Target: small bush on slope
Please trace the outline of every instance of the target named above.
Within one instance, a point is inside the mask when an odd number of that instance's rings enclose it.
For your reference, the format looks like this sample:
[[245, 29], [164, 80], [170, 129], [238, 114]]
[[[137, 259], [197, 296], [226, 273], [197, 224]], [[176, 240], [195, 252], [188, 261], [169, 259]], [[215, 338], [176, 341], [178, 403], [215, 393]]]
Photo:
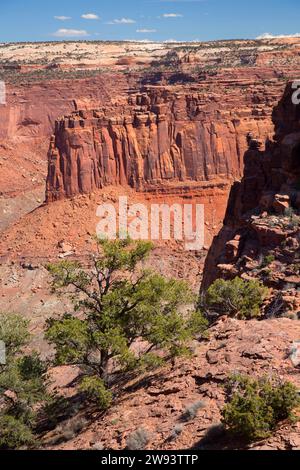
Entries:
[[262, 315], [261, 308], [264, 300], [268, 293], [268, 289], [262, 285], [258, 280], [244, 280], [238, 277], [237, 276], [234, 280], [228, 280], [218, 279], [211, 285], [207, 291], [205, 299], [205, 308], [211, 311], [212, 310], [220, 315], [225, 314], [241, 319], [249, 319], [261, 316]]
[[237, 375], [230, 378], [227, 385], [228, 402], [222, 410], [222, 421], [231, 434], [249, 441], [268, 437], [276, 427], [279, 422], [292, 417], [292, 412], [300, 403], [296, 387], [292, 384], [288, 382], [272, 382], [266, 378], [258, 379], [258, 380], [243, 376]]
[[143, 450], [149, 442], [150, 440], [150, 435], [148, 431], [143, 428], [140, 428], [128, 436], [126, 443], [128, 451], [129, 450]]
[[206, 404], [206, 403], [202, 401], [198, 401], [196, 402], [191, 404], [186, 407], [182, 415], [181, 419], [184, 421], [189, 421], [195, 418], [197, 415], [200, 409], [201, 409], [205, 408]]
[[267, 255], [263, 258], [260, 268], [261, 266], [261, 268], [265, 268], [267, 267], [275, 261], [275, 256], [271, 254]]

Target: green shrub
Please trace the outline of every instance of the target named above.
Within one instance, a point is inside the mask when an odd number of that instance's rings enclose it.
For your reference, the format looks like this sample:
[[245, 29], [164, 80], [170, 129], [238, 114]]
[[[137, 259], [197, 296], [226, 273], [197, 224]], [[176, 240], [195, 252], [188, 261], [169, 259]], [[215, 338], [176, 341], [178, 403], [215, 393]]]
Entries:
[[[62, 365], [70, 364], [79, 366], [84, 379], [81, 389], [91, 398], [96, 399], [102, 409], [107, 407], [111, 399], [108, 381], [111, 362], [120, 373], [135, 369], [136, 372], [160, 366], [164, 360], [191, 352], [189, 345], [192, 339], [205, 331], [208, 323], [201, 313], [193, 309], [182, 316], [181, 309], [196, 302], [195, 295], [185, 282], [165, 278], [148, 270], [143, 269], [141, 265], [153, 248], [151, 243], [128, 239], [112, 241], [97, 239], [99, 250], [94, 259], [93, 268], [87, 269], [78, 263], [67, 261], [47, 266], [53, 277], [52, 289], [69, 293], [74, 304], [74, 312], [57, 319], [47, 319], [46, 339], [55, 346], [55, 363]], [[147, 345], [146, 350], [137, 354], [131, 346], [142, 339]]]
[[7, 314], [0, 312], [0, 338], [5, 344], [7, 353], [12, 355], [19, 351], [21, 347], [25, 345], [28, 341], [30, 336], [28, 329], [28, 321], [27, 321], [19, 315], [15, 314]]
[[275, 256], [273, 255], [266, 255], [263, 260], [260, 267], [262, 268], [266, 268], [267, 267], [275, 261]]
[[21, 376], [25, 380], [30, 380], [39, 379], [46, 371], [45, 364], [41, 360], [38, 353], [34, 352], [30, 355], [26, 355], [18, 359], [18, 364]]
[[222, 422], [230, 433], [240, 438], [250, 441], [268, 437], [276, 427], [279, 422], [285, 419], [291, 418], [293, 409], [299, 405], [299, 398], [296, 387], [292, 384], [288, 382], [272, 382], [266, 378], [258, 379], [237, 375], [230, 378], [227, 385], [227, 392], [228, 402], [222, 410]]
[[101, 409], [106, 409], [110, 406], [112, 399], [112, 394], [105, 386], [104, 381], [97, 376], [93, 376], [89, 377], [85, 377], [82, 381], [80, 386], [80, 390], [86, 394], [88, 398], [95, 401]]
[[34, 443], [34, 434], [37, 417], [37, 407], [47, 398], [46, 387], [46, 382], [44, 374], [45, 367], [36, 351], [29, 355], [23, 355], [23, 349], [28, 343], [30, 336], [28, 330], [28, 322], [18, 315], [14, 314], [6, 314], [0, 312], [0, 340], [4, 341], [6, 352], [6, 363], [0, 366], [0, 449], [18, 449], [19, 447], [29, 446]]
[[151, 353], [144, 354], [139, 362], [139, 368], [141, 372], [153, 370], [157, 368], [162, 366], [164, 363], [164, 359], [156, 354], [154, 354], [150, 352]]
[[23, 446], [29, 446], [33, 444], [35, 440], [33, 434], [28, 426], [21, 420], [14, 417], [10, 415], [0, 415], [0, 449], [17, 449]]
[[244, 280], [238, 277], [237, 276], [234, 280], [228, 280], [218, 279], [211, 285], [207, 291], [205, 299], [206, 308], [215, 312], [221, 315], [224, 314], [242, 319], [249, 319], [261, 316], [262, 314], [261, 308], [264, 300], [268, 293], [268, 289], [261, 284], [258, 280]]
[[295, 212], [293, 208], [291, 207], [289, 207], [284, 210], [284, 216], [286, 217], [288, 217], [292, 218], [294, 216]]

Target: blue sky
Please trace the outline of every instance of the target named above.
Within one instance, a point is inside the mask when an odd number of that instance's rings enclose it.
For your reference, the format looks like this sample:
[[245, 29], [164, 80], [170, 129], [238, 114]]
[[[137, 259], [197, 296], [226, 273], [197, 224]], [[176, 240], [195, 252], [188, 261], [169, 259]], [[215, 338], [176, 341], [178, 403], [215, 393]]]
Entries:
[[78, 39], [99, 40], [152, 40], [159, 41], [174, 40], [183, 41], [243, 38], [254, 38], [265, 33], [276, 35], [290, 35], [300, 33], [300, 0], [108, 0], [52, 0], [47, 4], [37, 0], [0, 0], [0, 42], [68, 40]]

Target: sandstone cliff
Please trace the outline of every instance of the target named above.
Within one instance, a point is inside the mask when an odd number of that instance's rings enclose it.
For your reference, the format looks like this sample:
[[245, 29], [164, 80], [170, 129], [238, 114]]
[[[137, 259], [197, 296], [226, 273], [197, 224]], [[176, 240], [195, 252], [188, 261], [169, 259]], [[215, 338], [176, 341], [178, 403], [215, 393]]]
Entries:
[[[270, 77], [269, 90], [266, 85], [257, 84], [254, 77], [238, 79], [233, 72], [226, 77], [222, 75], [202, 83], [185, 85], [145, 86], [140, 90], [129, 93], [127, 105], [106, 106], [86, 111], [77, 111], [56, 121], [55, 134], [51, 140], [48, 158], [47, 201], [89, 192], [107, 185], [128, 185], [141, 191], [183, 182], [190, 184], [194, 182], [220, 181], [225, 182], [239, 178], [243, 170], [243, 155], [247, 147], [246, 137], [249, 132], [263, 140], [272, 135], [271, 112], [280, 85], [276, 79]], [[237, 88], [244, 95], [242, 103]], [[208, 82], [211, 92], [207, 91]]]
[[217, 277], [230, 278], [239, 275], [245, 278], [254, 277], [259, 278], [273, 290], [272, 301], [266, 309], [267, 314], [276, 315], [287, 313], [299, 315], [300, 307], [300, 250], [300, 128], [299, 124], [300, 108], [292, 103], [292, 90], [289, 84], [282, 99], [273, 112], [273, 119], [275, 127], [275, 141], [267, 143], [265, 152], [260, 150], [258, 141], [248, 136], [249, 150], [244, 154], [245, 169], [242, 181], [233, 185], [230, 196], [223, 228], [212, 244], [206, 263], [204, 275], [203, 288], [207, 287]]
[[[201, 122], [196, 130], [190, 128], [186, 134], [187, 139], [196, 133], [195, 146], [199, 147], [198, 140], [204, 138], [208, 141], [208, 152], [203, 142], [197, 150], [200, 161], [188, 162], [189, 167], [197, 166], [197, 170], [188, 168], [186, 172], [188, 178], [201, 180], [217, 172], [221, 175], [241, 173], [242, 157], [245, 147], [245, 134], [250, 131], [258, 138], [264, 139], [271, 129], [271, 108], [282, 94], [285, 79], [296, 76], [299, 69], [299, 38], [255, 41], [218, 41], [203, 43], [160, 44], [156, 43], [97, 42], [40, 43], [38, 48], [29, 43], [21, 45], [10, 44], [2, 45], [0, 53], [0, 80], [5, 80], [7, 92], [7, 106], [0, 105], [0, 211], [1, 219], [0, 230], [10, 225], [24, 214], [39, 206], [44, 197], [44, 185], [47, 174], [47, 152], [50, 137], [54, 130], [55, 120], [76, 110], [96, 109], [121, 103], [125, 105], [125, 116], [129, 112], [124, 101], [129, 92], [140, 93], [145, 84], [167, 87], [173, 86], [177, 93], [188, 95], [201, 94], [201, 101], [206, 103], [205, 118], [188, 118], [187, 122], [194, 121]], [[169, 170], [172, 153], [169, 148], [162, 160], [163, 169], [155, 169], [153, 179], [166, 172], [165, 184], [172, 177], [175, 185], [180, 174], [185, 172], [178, 168]], [[179, 123], [178, 118], [171, 117], [167, 125], [172, 147], [177, 151], [178, 143], [173, 141], [171, 125]], [[108, 120], [123, 113], [107, 113]], [[218, 137], [224, 133], [224, 150]], [[138, 151], [146, 163], [143, 146]], [[232, 154], [227, 165], [223, 160], [228, 158], [229, 150]], [[237, 116], [242, 116], [240, 124], [234, 120]], [[223, 116], [214, 116], [217, 108]], [[207, 163], [201, 160], [202, 156], [207, 154]], [[196, 149], [184, 151], [194, 155]], [[151, 153], [156, 146], [155, 141], [151, 146]], [[180, 154], [182, 160], [187, 157]]]
[[[0, 181], [0, 194], [7, 196], [13, 196], [18, 195], [23, 191], [29, 190], [38, 183], [44, 183], [47, 175], [47, 152], [49, 145], [49, 140], [54, 131], [55, 121], [58, 117], [76, 110], [110, 103], [115, 99], [122, 100], [123, 89], [127, 90], [128, 86], [126, 78], [120, 74], [116, 76], [111, 74], [99, 75], [92, 79], [69, 80], [49, 80], [45, 77], [37, 82], [29, 83], [27, 78], [15, 72], [20, 83], [7, 83], [6, 105], [0, 105], [0, 164], [2, 177]], [[112, 98], [111, 91], [113, 84], [119, 96]]]
[[[0, 231], [10, 226], [22, 216], [41, 205], [45, 197], [45, 182], [47, 175], [47, 154], [50, 138], [54, 131], [55, 121], [58, 117], [78, 109], [110, 103], [115, 100], [122, 101], [123, 90], [128, 88], [126, 77], [121, 74], [113, 75], [108, 73], [91, 78], [72, 80], [68, 79], [56, 80], [48, 79], [47, 75], [42, 78], [37, 75], [37, 80], [31, 83], [26, 75], [22, 78], [22, 73], [14, 71], [16, 83], [7, 82], [7, 100], [6, 105], [0, 104]], [[113, 85], [116, 91], [116, 97], [110, 94]]]

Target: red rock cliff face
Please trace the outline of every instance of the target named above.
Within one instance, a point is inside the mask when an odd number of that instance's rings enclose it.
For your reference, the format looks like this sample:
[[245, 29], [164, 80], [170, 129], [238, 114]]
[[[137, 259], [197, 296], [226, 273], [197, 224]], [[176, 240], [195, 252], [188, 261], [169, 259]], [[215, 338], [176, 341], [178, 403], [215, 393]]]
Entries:
[[[48, 157], [49, 165], [47, 185], [47, 201], [54, 200], [90, 192], [105, 185], [129, 185], [138, 190], [153, 188], [176, 182], [229, 181], [240, 177], [243, 169], [243, 155], [247, 147], [246, 135], [250, 133], [264, 140], [273, 133], [270, 117], [272, 100], [276, 99], [277, 88], [271, 90], [270, 95], [267, 100], [262, 86], [249, 88], [242, 105], [234, 83], [238, 83], [235, 78], [231, 81], [218, 78], [216, 85], [216, 93], [206, 93], [204, 84], [187, 87], [157, 86], [147, 86], [139, 93], [134, 92], [129, 96], [127, 105], [111, 107], [102, 107], [96, 110], [74, 112], [56, 122], [55, 134], [52, 138]], [[247, 84], [242, 76], [240, 86], [244, 89]]]
[[268, 142], [265, 151], [260, 151], [258, 141], [249, 138], [249, 148], [244, 157], [245, 169], [242, 181], [233, 185], [222, 230], [215, 239], [208, 255], [204, 273], [203, 290], [217, 278], [232, 278], [238, 275], [245, 278], [258, 278], [265, 284], [273, 289], [278, 314], [286, 310], [300, 314], [300, 180], [300, 106], [292, 103], [292, 90], [289, 84], [279, 105], [274, 109], [273, 118], [276, 133], [274, 142]]
[[[1, 168], [0, 189], [0, 195], [11, 197], [17, 197], [25, 191], [32, 191], [33, 187], [45, 186], [45, 182], [47, 175], [47, 153], [49, 146], [49, 140], [54, 131], [56, 119], [77, 109], [84, 109], [109, 103], [115, 100], [121, 101], [124, 88], [127, 92], [128, 85], [125, 77], [120, 74], [116, 76], [106, 74], [91, 78], [76, 80], [54, 80], [26, 83], [25, 78], [23, 83], [7, 83], [7, 105], [0, 105], [0, 164]], [[115, 89], [116, 97], [111, 94], [112, 85]], [[21, 82], [22, 77], [18, 76], [18, 82]]]

